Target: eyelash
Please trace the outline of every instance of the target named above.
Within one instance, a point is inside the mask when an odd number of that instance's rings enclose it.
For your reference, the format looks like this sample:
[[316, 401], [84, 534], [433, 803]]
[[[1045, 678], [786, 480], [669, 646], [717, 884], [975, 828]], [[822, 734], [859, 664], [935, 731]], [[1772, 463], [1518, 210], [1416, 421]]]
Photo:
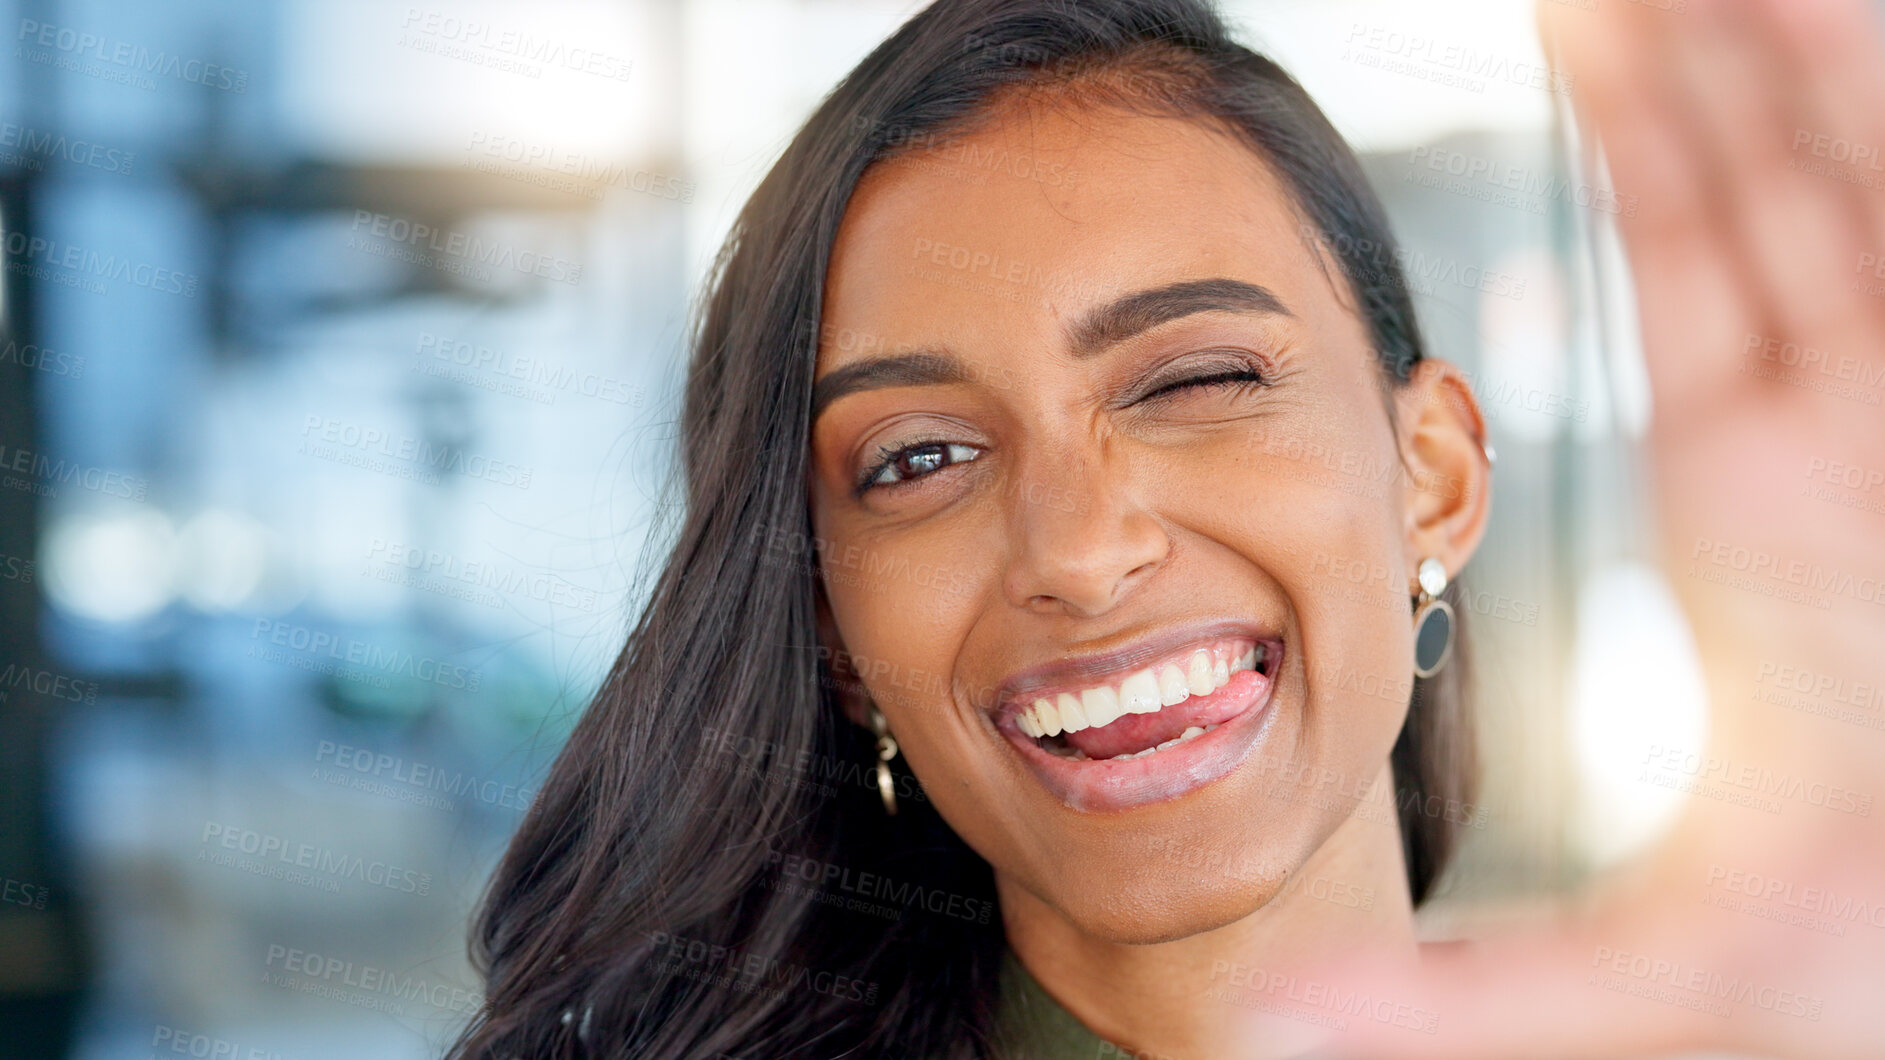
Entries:
[[1167, 395], [1192, 387], [1215, 386], [1234, 386], [1240, 394], [1251, 388], [1269, 386], [1269, 381], [1259, 370], [1249, 366], [1238, 366], [1179, 380], [1161, 387], [1139, 398], [1137, 403], [1163, 399]]
[[[980, 455], [955, 460], [953, 450], [973, 448], [935, 437], [895, 448], [883, 447], [878, 450], [878, 460], [863, 472], [855, 485], [855, 493], [860, 496], [873, 489], [894, 489], [912, 484], [935, 473], [941, 468], [895, 482], [880, 483], [876, 481], [891, 465], [913, 453], [927, 449], [943, 448], [952, 458], [944, 467], [971, 462]], [[1251, 388], [1269, 386], [1269, 381], [1262, 373], [1247, 365], [1175, 381], [1140, 397], [1135, 403], [1164, 400], [1167, 396], [1188, 388], [1230, 386], [1240, 395]]]

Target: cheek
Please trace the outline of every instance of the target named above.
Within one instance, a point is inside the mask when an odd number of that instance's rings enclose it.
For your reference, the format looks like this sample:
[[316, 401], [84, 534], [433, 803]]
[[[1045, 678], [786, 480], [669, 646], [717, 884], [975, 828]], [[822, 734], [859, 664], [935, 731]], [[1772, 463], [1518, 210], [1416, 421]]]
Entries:
[[1412, 618], [1402, 540], [1403, 471], [1383, 422], [1379, 431], [1328, 408], [1316, 414], [1269, 418], [1201, 445], [1149, 454], [1147, 482], [1157, 482], [1158, 504], [1168, 517], [1195, 531], [1195, 539], [1270, 579], [1293, 615], [1295, 653], [1284, 674], [1304, 705], [1304, 755], [1371, 779], [1377, 750], [1384, 754], [1399, 731], [1412, 685]]
[[959, 535], [926, 532], [899, 534], [894, 541], [842, 536], [842, 529], [827, 547], [820, 568], [836, 624], [866, 690], [885, 715], [913, 764], [927, 757], [924, 748], [964, 739], [977, 694], [992, 698], [992, 689], [965, 688], [957, 677], [958, 664], [988, 576], [970, 563], [976, 547]]
[[1277, 471], [1294, 479], [1275, 492], [1286, 495], [1289, 510], [1299, 514], [1280, 532], [1288, 562], [1277, 567], [1298, 619], [1300, 648], [1295, 677], [1302, 682], [1304, 737], [1324, 766], [1337, 770], [1343, 780], [1358, 785], [1371, 781], [1401, 728], [1412, 687], [1412, 613], [1403, 553], [1398, 462], [1328, 459], [1280, 461]]
[[1002, 771], [1001, 754], [982, 727], [981, 708], [994, 697], [993, 687], [977, 688], [958, 676], [958, 663], [969, 651], [974, 622], [998, 587], [998, 575], [988, 558], [998, 543], [976, 528], [994, 525], [985, 518], [897, 535], [894, 543], [857, 536], [828, 545], [822, 572], [834, 619], [867, 693], [884, 714], [898, 743], [903, 767], [915, 775], [927, 801], [969, 845], [995, 864], [1012, 865], [1026, 860], [999, 814], [990, 810], [1006, 801], [996, 793], [1010, 789], [1019, 778]]

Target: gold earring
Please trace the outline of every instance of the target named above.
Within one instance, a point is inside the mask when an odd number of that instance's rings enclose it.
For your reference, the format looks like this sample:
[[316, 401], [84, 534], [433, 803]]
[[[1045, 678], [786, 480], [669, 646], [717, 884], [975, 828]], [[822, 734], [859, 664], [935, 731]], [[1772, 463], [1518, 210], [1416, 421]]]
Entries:
[[897, 741], [888, 731], [887, 720], [876, 705], [871, 704], [869, 718], [871, 727], [876, 736], [876, 750], [877, 756], [876, 777], [879, 791], [887, 814], [893, 816], [897, 814], [897, 801], [889, 763], [898, 753]]
[[1454, 639], [1455, 613], [1447, 602], [1438, 598], [1449, 582], [1445, 568], [1437, 558], [1427, 557], [1418, 565], [1417, 578], [1421, 590], [1417, 599], [1414, 617], [1415, 639], [1415, 675], [1421, 678], [1430, 678], [1442, 669], [1450, 657]]

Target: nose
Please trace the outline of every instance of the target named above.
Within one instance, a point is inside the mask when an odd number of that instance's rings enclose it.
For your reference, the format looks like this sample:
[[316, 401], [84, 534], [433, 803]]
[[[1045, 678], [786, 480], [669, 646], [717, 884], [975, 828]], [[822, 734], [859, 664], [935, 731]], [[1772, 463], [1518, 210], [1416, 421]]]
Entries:
[[1135, 497], [1130, 478], [1118, 462], [1093, 453], [1031, 462], [1011, 488], [1006, 513], [1014, 546], [1003, 589], [1012, 605], [1038, 613], [1086, 617], [1099, 615], [1118, 605], [1163, 564], [1171, 551], [1170, 537], [1164, 524]]

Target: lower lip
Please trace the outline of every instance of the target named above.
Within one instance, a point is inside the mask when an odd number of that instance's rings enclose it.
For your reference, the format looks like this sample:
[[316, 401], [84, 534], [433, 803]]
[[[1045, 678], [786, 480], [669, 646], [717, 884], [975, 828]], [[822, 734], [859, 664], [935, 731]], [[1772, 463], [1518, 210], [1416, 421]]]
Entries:
[[1273, 678], [1253, 670], [1240, 672], [1221, 690], [1238, 700], [1237, 712], [1210, 731], [1146, 757], [1128, 760], [1106, 759], [1080, 761], [1048, 752], [1010, 722], [1002, 724], [1003, 733], [1020, 752], [1023, 760], [1044, 786], [1072, 809], [1093, 812], [1118, 811], [1176, 798], [1216, 781], [1238, 767], [1248, 757], [1263, 732], [1273, 688]]

